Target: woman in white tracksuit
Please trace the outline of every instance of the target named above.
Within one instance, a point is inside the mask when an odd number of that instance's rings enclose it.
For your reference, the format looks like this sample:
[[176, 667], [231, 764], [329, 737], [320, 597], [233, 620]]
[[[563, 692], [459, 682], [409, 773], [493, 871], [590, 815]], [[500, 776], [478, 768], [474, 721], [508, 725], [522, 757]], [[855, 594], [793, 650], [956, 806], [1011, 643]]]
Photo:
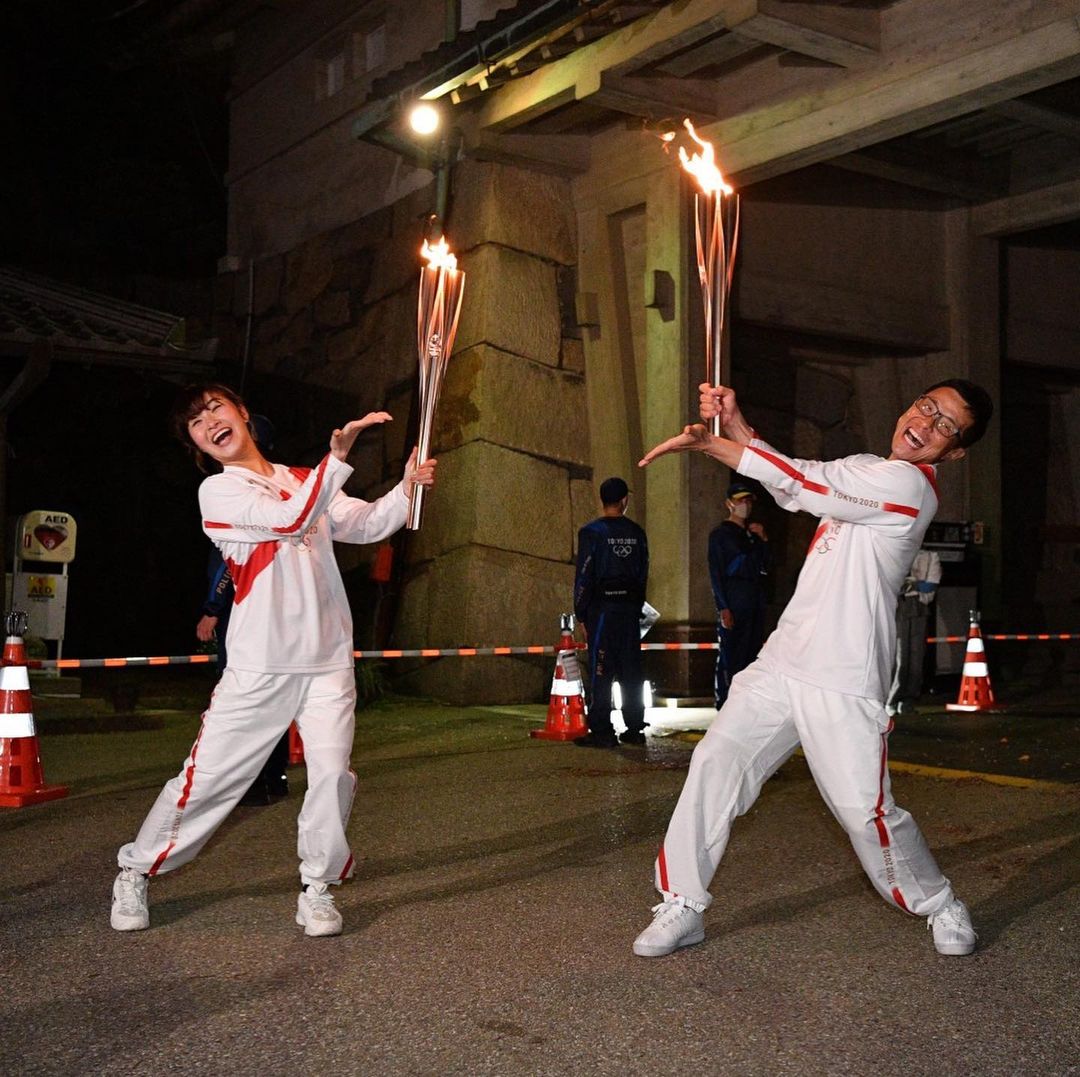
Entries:
[[220, 470], [201, 483], [199, 501], [204, 531], [220, 549], [236, 588], [227, 640], [229, 664], [216, 687], [191, 752], [178, 775], [166, 784], [135, 838], [118, 851], [120, 871], [114, 884], [111, 925], [121, 931], [148, 928], [147, 879], [182, 866], [196, 855], [239, 800], [290, 723], [296, 721], [304, 743], [308, 785], [297, 827], [301, 887], [295, 918], [308, 935], [339, 935], [343, 924], [328, 887], [351, 875], [353, 860], [345, 833], [357, 780], [350, 768], [356, 698], [351, 615], [332, 547], [334, 541], [361, 543], [381, 541], [404, 525], [413, 484], [433, 484], [435, 460], [418, 467], [413, 451], [403, 481], [374, 503], [346, 496], [341, 490], [353, 469], [344, 461], [360, 431], [391, 419], [387, 412], [375, 412], [347, 424], [331, 436], [329, 452], [313, 470], [270, 463], [262, 456], [248, 428], [248, 412], [240, 398], [225, 386], [207, 385], [187, 388], [174, 405], [173, 427], [205, 471], [209, 460]]
[[892, 799], [887, 766], [887, 739], [892, 723], [884, 708], [894, 661], [896, 596], [937, 508], [936, 463], [959, 459], [984, 431], [993, 407], [982, 388], [956, 378], [928, 388], [896, 422], [889, 459], [863, 454], [827, 463], [787, 458], [758, 438], [745, 421], [729, 388], [701, 386], [701, 418], [720, 416], [725, 435], [713, 438], [704, 426], [693, 426], [647, 453], [643, 465], [668, 452], [699, 450], [761, 483], [784, 509], [809, 511], [820, 517], [793, 597], [756, 661], [734, 679], [727, 702], [697, 748], [656, 862], [656, 885], [664, 898], [633, 947], [639, 956], [658, 957], [704, 939], [702, 913], [712, 900], [707, 890], [725, 849], [733, 819], [750, 808], [765, 782], [800, 745], [822, 797], [847, 833], [867, 875], [882, 897], [902, 910], [929, 918], [939, 953], [970, 954], [976, 941], [967, 910], [939, 869], [915, 821]]

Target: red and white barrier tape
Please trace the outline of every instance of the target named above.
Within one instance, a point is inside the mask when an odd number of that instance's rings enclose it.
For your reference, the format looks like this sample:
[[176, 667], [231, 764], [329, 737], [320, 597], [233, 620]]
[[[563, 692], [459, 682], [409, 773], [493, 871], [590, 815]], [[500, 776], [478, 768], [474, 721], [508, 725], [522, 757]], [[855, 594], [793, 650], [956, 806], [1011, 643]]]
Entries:
[[[981, 634], [981, 639], [995, 641], [1046, 641], [1075, 640], [1080, 639], [1080, 633], [1026, 633], [1022, 634]], [[954, 636], [928, 637], [927, 643], [957, 643], [966, 642], [970, 637], [966, 635], [952, 635]]]
[[[436, 648], [358, 650], [353, 652], [354, 659], [385, 659], [454, 657], [532, 655], [554, 655], [560, 648], [553, 646], [534, 645], [529, 646]], [[26, 665], [32, 669], [67, 669], [110, 668], [198, 664], [216, 664], [216, 656], [208, 654], [177, 656], [145, 656], [87, 659], [30, 659]], [[663, 642], [641, 644], [642, 651], [716, 651], [719, 645], [715, 642]], [[1080, 633], [1041, 634], [984, 634], [983, 640], [1003, 641], [1018, 640], [1023, 641], [1080, 640]], [[969, 636], [928, 637], [927, 643], [965, 643]], [[585, 649], [585, 644], [577, 643], [577, 649]]]

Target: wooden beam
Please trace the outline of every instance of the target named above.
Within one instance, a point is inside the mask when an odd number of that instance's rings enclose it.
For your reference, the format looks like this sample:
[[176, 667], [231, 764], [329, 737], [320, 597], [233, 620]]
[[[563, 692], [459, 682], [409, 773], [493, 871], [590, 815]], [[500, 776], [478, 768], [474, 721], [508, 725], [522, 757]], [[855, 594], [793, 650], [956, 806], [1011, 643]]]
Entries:
[[[731, 27], [739, 35], [821, 61], [845, 67], [864, 67], [879, 61], [879, 16], [875, 11], [834, 4], [819, 4], [811, 5], [784, 0], [759, 0], [758, 10]], [[852, 16], [861, 17], [860, 23], [852, 23]]]
[[662, 74], [680, 77], [691, 75], [702, 68], [722, 65], [740, 57], [760, 46], [759, 42], [742, 37], [735, 33], [723, 32], [702, 43], [673, 56], [656, 66], [656, 70]]
[[972, 229], [976, 234], [989, 237], [1000, 237], [1080, 219], [1080, 180], [1072, 180], [1050, 187], [985, 203], [973, 208], [971, 214]]
[[500, 90], [479, 113], [478, 126], [495, 130], [506, 130], [520, 125], [570, 101], [589, 97], [600, 89], [602, 73], [649, 55], [656, 46], [662, 47], [661, 57], [671, 52], [671, 42], [680, 40], [688, 32], [696, 32], [705, 24], [708, 33], [715, 33], [731, 17], [740, 17], [743, 8], [756, 8], [756, 0], [722, 0], [719, 13], [717, 0], [688, 0], [683, 4], [674, 4], [582, 48], [541, 70], [516, 81]]
[[909, 146], [886, 144], [866, 148], [861, 151], [837, 156], [827, 162], [830, 166], [975, 203], [999, 197], [1007, 190], [1007, 168], [997, 168], [966, 155], [944, 150], [922, 152]]
[[989, 111], [996, 115], [1080, 142], [1080, 116], [1039, 105], [1023, 100], [1011, 100], [992, 106]]
[[873, 292], [861, 292], [816, 282], [784, 279], [761, 273], [739, 270], [736, 275], [738, 290], [736, 310], [741, 321], [781, 330], [814, 334], [912, 352], [945, 352], [949, 345], [948, 309], [944, 305], [905, 302]]
[[652, 120], [673, 119], [677, 122], [688, 115], [695, 123], [710, 122], [717, 118], [716, 85], [712, 82], [671, 78], [631, 78], [604, 72], [599, 90], [588, 98], [589, 104], [607, 108]]
[[500, 135], [489, 131], [468, 129], [465, 133], [465, 147], [471, 157], [515, 165], [562, 176], [580, 175], [588, 171], [590, 142], [586, 136], [560, 135]]
[[693, 25], [686, 25], [668, 37], [659, 39], [619, 61], [612, 63], [608, 69], [617, 74], [631, 74], [644, 68], [659, 64], [667, 58], [714, 37], [726, 28], [727, 18], [722, 8], [718, 11], [714, 9], [712, 15]]
[[784, 20], [841, 41], [860, 45], [876, 52], [882, 48], [882, 28], [881, 11], [868, 5], [853, 4], [843, 0], [813, 0], [809, 3], [804, 0], [760, 0], [759, 5], [760, 12], [771, 17]]
[[[943, 61], [929, 62], [917, 52], [890, 65], [887, 71], [854, 74], [827, 90], [718, 122], [702, 134], [724, 146], [725, 169], [743, 183], [753, 182], [912, 132], [928, 126], [1080, 75], [1080, 28], [1075, 14]], [[768, 123], [761, 113], [773, 113]]]

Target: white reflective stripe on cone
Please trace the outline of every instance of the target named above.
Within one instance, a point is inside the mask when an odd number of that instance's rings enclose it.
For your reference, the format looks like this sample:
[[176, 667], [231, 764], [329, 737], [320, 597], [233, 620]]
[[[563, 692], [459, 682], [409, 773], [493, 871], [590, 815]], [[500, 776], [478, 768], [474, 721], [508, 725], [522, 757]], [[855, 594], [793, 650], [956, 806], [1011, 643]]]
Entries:
[[984, 678], [988, 676], [988, 668], [985, 662], [965, 662], [963, 669], [963, 677], [982, 677]]
[[565, 677], [570, 680], [575, 681], [580, 680], [580, 674], [577, 655], [575, 651], [569, 650], [563, 650], [558, 653], [557, 660], [557, 665], [561, 666]]
[[35, 735], [34, 723], [32, 714], [26, 713], [24, 714], [0, 714], [0, 737], [7, 738], [16, 738], [31, 737]]
[[21, 690], [29, 690], [30, 686], [28, 677], [27, 666], [6, 666], [0, 667], [0, 690], [16, 691]]
[[967, 653], [985, 653], [984, 641], [981, 637], [971, 637], [967, 642]]
[[572, 697], [581, 695], [580, 682], [573, 682], [557, 679], [553, 681], [551, 695], [556, 696], [568, 696]]

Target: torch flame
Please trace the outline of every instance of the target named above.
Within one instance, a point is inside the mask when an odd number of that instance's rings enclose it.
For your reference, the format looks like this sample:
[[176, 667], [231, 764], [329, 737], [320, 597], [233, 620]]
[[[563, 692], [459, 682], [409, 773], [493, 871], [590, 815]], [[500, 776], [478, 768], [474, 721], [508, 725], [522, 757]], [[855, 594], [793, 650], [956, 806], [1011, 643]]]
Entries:
[[427, 240], [424, 241], [421, 252], [422, 256], [427, 260], [429, 269], [442, 269], [455, 270], [457, 266], [456, 256], [451, 252], [444, 235], [435, 245], [430, 245]]
[[708, 193], [721, 193], [728, 195], [733, 194], [733, 188], [726, 183], [715, 161], [715, 154], [712, 144], [700, 138], [697, 134], [691, 121], [688, 117], [683, 123], [691, 137], [702, 149], [702, 153], [696, 153], [692, 156], [688, 155], [684, 147], [679, 147], [679, 159], [685, 170], [694, 176], [702, 190]]

